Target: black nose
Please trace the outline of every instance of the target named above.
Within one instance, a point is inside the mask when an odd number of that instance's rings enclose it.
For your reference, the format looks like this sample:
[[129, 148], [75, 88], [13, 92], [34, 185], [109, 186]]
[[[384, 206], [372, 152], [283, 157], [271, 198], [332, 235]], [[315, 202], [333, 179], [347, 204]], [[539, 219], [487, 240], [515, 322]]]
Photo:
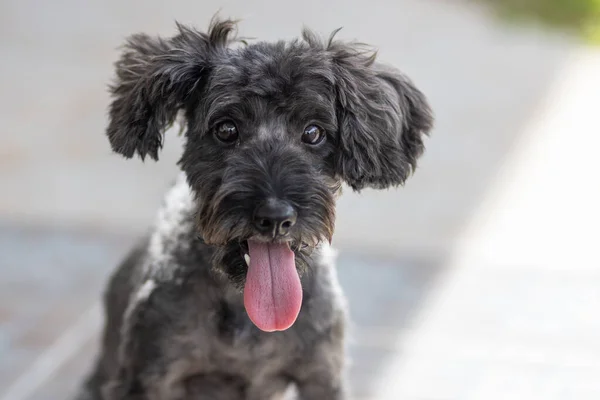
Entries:
[[292, 226], [296, 223], [297, 213], [293, 207], [288, 202], [277, 199], [270, 199], [265, 202], [256, 208], [254, 215], [254, 224], [256, 229], [261, 233], [276, 236], [282, 236], [287, 234]]

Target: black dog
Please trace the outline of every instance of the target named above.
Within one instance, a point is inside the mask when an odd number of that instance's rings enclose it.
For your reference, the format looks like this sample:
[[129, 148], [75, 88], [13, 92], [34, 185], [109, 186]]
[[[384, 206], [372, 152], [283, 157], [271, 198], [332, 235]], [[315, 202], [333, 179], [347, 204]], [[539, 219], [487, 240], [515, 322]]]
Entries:
[[223, 400], [262, 400], [278, 398], [292, 383], [303, 400], [331, 400], [347, 398], [343, 380], [345, 301], [338, 284], [329, 247], [334, 228], [335, 203], [343, 181], [357, 191], [365, 187], [385, 188], [402, 184], [414, 169], [423, 148], [423, 137], [432, 127], [432, 115], [424, 95], [400, 72], [375, 62], [375, 54], [358, 45], [334, 40], [335, 32], [327, 42], [308, 31], [297, 41], [233, 46], [234, 21], [214, 21], [206, 34], [179, 25], [179, 34], [167, 40], [140, 34], [130, 37], [116, 66], [117, 78], [113, 86], [108, 135], [113, 149], [128, 158], [136, 155], [157, 159], [164, 133], [182, 110], [186, 120], [185, 149], [180, 162], [182, 175], [167, 196], [155, 227], [113, 275], [105, 300], [107, 322], [101, 355], [78, 399], [179, 400], [190, 399]]

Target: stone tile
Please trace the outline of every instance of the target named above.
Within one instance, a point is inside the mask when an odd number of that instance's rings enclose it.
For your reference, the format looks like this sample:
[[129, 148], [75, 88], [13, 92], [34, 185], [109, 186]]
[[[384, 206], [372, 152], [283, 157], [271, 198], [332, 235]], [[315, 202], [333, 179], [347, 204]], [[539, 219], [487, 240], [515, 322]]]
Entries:
[[52, 231], [14, 227], [0, 224], [0, 279], [3, 283], [0, 295], [0, 387], [5, 388], [18, 376], [46, 349], [92, 304], [98, 300], [108, 274], [127, 249], [130, 239], [121, 239], [117, 236], [108, 237], [99, 234], [80, 232]]
[[31, 396], [27, 400], [63, 400], [73, 398], [77, 393], [80, 386], [87, 377], [91, 370], [91, 367], [94, 362], [100, 338], [96, 335], [78, 352], [76, 356], [60, 367], [50, 379]]
[[399, 352], [387, 349], [368, 347], [358, 344], [350, 347], [349, 352], [350, 359], [349, 380], [349, 385], [353, 398], [360, 399], [372, 399], [375, 392], [373, 387], [378, 381], [378, 376], [391, 360], [396, 359], [402, 356]]
[[593, 398], [600, 389], [600, 381], [596, 378], [600, 369], [600, 327], [596, 317], [600, 302], [599, 292], [600, 282], [595, 274], [586, 272], [570, 273], [560, 270], [545, 270], [538, 268], [491, 268], [462, 266], [446, 275], [430, 293], [411, 329], [405, 330], [393, 349], [401, 353], [401, 357], [392, 360], [382, 371], [382, 380], [372, 385], [376, 390], [375, 398], [476, 399], [569, 399], [568, 393], [576, 393], [583, 398]]
[[411, 323], [411, 317], [417, 312], [420, 303], [440, 271], [440, 264], [434, 260], [430, 260], [405, 258], [396, 260], [378, 258], [375, 256], [357, 255], [341, 251], [338, 263], [338, 276], [349, 298], [352, 322], [359, 327], [380, 327], [392, 331], [397, 331], [409, 327]]
[[563, 346], [575, 346], [571, 349], [582, 347], [579, 352], [594, 352], [600, 357], [600, 322], [597, 317], [597, 311], [600, 307], [600, 276], [596, 273], [577, 273], [562, 271], [541, 270], [537, 268], [530, 269], [523, 267], [519, 269], [511, 268], [467, 268], [457, 271], [445, 290], [437, 294], [443, 299], [435, 309], [435, 325], [432, 332], [442, 332], [458, 340], [465, 337], [477, 337], [488, 340], [505, 341], [517, 340], [535, 346], [545, 345], [559, 349]]

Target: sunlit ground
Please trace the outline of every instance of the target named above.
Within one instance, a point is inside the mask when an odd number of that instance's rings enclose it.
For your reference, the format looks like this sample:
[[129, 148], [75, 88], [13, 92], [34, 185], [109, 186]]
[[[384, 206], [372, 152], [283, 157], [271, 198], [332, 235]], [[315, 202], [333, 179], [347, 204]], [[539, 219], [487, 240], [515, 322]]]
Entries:
[[600, 52], [582, 51], [575, 53], [522, 133], [521, 138], [506, 161], [479, 209], [463, 233], [445, 274], [439, 281], [410, 334], [395, 343], [404, 355], [387, 366], [385, 375], [381, 376], [377, 398], [401, 399], [600, 399], [600, 273], [599, 233], [600, 219], [600, 118]]

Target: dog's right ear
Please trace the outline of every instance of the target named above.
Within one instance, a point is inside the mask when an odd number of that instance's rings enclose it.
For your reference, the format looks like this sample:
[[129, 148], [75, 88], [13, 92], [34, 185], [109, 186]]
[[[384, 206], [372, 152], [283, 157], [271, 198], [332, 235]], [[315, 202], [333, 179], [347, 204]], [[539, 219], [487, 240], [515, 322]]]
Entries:
[[236, 26], [234, 20], [212, 21], [208, 33], [202, 33], [177, 23], [179, 33], [170, 39], [154, 38], [144, 34], [137, 34], [128, 38], [121, 56], [116, 63], [116, 80], [110, 87], [113, 100], [110, 106], [107, 133], [113, 150], [129, 159], [136, 153], [143, 159], [147, 155], [158, 161], [158, 152], [162, 145], [164, 131], [173, 123], [179, 110], [184, 107], [186, 101], [198, 88], [209, 73], [211, 54], [217, 49], [226, 47]]

